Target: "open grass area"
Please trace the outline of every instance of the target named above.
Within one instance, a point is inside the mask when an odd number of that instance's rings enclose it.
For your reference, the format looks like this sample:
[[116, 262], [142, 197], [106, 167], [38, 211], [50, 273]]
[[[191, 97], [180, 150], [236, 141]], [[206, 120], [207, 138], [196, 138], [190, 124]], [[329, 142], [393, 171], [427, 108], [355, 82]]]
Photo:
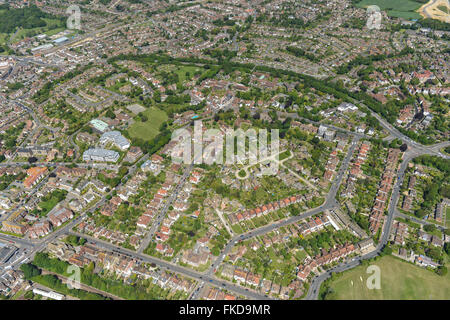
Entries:
[[281, 161], [285, 159], [286, 159], [291, 156], [291, 152], [288, 150], [285, 151], [279, 154], [279, 161]]
[[56, 190], [51, 193], [43, 197], [41, 202], [37, 206], [41, 209], [39, 212], [40, 216], [46, 216], [58, 203], [64, 199], [67, 194], [67, 192], [63, 190]]
[[391, 256], [386, 256], [371, 264], [379, 267], [381, 272], [381, 289], [368, 289], [366, 285], [366, 281], [371, 274], [366, 273], [367, 267], [361, 266], [344, 273], [329, 285], [335, 292], [326, 297], [330, 299], [342, 300], [346, 299], [353, 300], [357, 299], [364, 300], [392, 300], [396, 299], [405, 300], [430, 299], [437, 300], [450, 298], [450, 273], [442, 277], [433, 272]]
[[[196, 72], [203, 71], [204, 69], [199, 67], [193, 66], [179, 66], [175, 71], [175, 73], [177, 73], [181, 84], [185, 81], [189, 81], [193, 76]], [[188, 72], [188, 78], [187, 76], [186, 72], [187, 74]]]
[[167, 114], [163, 111], [159, 109], [152, 107], [142, 113], [149, 119], [145, 122], [137, 121], [128, 128], [128, 131], [131, 137], [135, 138], [139, 138], [147, 141], [155, 137], [159, 132], [159, 128], [162, 123], [168, 119]]
[[371, 5], [375, 5], [379, 6], [381, 10], [385, 10], [389, 16], [402, 18], [407, 19], [420, 19], [421, 15], [416, 11], [424, 4], [411, 0], [394, 0], [396, 1], [388, 0], [363, 0], [356, 5], [357, 7], [365, 8]]
[[[182, 65], [178, 65], [167, 64], [163, 65], [159, 65], [158, 70], [161, 72], [166, 72], [170, 74], [175, 74], [179, 77], [177, 83], [181, 85], [182, 84], [186, 81], [187, 81], [191, 80], [196, 73], [199, 74], [203, 73], [204, 69], [204, 68], [196, 66]], [[161, 77], [164, 78], [164, 76], [162, 73]]]

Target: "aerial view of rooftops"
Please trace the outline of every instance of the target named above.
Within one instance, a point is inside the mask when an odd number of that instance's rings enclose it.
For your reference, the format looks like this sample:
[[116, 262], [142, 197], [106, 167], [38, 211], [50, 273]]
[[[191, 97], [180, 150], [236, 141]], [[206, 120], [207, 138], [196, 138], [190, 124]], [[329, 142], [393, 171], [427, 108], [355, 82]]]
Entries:
[[276, 316], [278, 302], [288, 307], [305, 306], [313, 300], [379, 300], [450, 300], [450, 1], [444, 0], [203, 0], [0, 0], [0, 300], [109, 300], [125, 300], [156, 301], [174, 304], [167, 312], [198, 319], [223, 315]]

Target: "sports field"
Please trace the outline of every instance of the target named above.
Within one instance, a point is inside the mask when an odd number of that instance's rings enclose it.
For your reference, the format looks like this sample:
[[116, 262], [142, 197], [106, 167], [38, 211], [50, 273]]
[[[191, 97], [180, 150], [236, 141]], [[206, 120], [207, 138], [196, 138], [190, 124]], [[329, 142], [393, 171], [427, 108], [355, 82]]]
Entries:
[[371, 274], [366, 274], [367, 266], [360, 266], [343, 274], [329, 285], [335, 291], [327, 297], [328, 299], [343, 300], [393, 300], [397, 299], [406, 300], [431, 299], [435, 300], [450, 299], [450, 273], [442, 277], [433, 272], [400, 260], [391, 256], [386, 256], [372, 264], [379, 266], [381, 273], [381, 289], [368, 289], [366, 285], [366, 281]]
[[159, 132], [159, 128], [162, 123], [168, 119], [167, 114], [163, 111], [159, 109], [152, 107], [142, 113], [149, 119], [145, 122], [137, 121], [128, 128], [128, 131], [131, 137], [136, 138], [140, 138], [144, 140], [149, 140], [155, 137]]
[[363, 0], [356, 5], [358, 7], [365, 8], [371, 5], [377, 5], [382, 10], [386, 11], [388, 15], [394, 17], [398, 17], [406, 19], [420, 19], [421, 15], [416, 11], [424, 4], [411, 0]]

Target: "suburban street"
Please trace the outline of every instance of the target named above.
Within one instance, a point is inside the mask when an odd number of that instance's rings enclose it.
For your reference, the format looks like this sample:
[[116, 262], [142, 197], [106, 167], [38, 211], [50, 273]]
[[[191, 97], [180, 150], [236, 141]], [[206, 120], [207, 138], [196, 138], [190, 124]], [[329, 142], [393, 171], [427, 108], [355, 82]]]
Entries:
[[[329, 278], [332, 273], [337, 273], [345, 271], [360, 265], [362, 260], [371, 259], [378, 255], [383, 250], [389, 239], [390, 232], [394, 218], [397, 216], [396, 206], [399, 198], [400, 188], [403, 182], [405, 171], [410, 161], [421, 155], [426, 154], [441, 156], [447, 159], [450, 157], [441, 154], [440, 149], [449, 145], [450, 145], [450, 142], [445, 142], [430, 146], [424, 146], [406, 137], [375, 113], [373, 114], [380, 122], [385, 129], [389, 131], [390, 134], [408, 144], [408, 149], [404, 154], [397, 171], [397, 177], [389, 203], [388, 214], [385, 219], [380, 240], [375, 250], [363, 256], [350, 261], [346, 261], [335, 267], [315, 277], [312, 281], [305, 299], [308, 300], [317, 300], [322, 282]], [[404, 217], [404, 215], [400, 215], [399, 216]]]

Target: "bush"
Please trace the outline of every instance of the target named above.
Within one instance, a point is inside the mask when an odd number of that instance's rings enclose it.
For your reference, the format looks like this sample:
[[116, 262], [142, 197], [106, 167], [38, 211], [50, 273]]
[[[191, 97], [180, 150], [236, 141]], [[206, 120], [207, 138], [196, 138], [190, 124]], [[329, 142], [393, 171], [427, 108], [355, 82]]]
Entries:
[[436, 273], [441, 276], [445, 276], [448, 272], [448, 271], [446, 266], [441, 266], [437, 268]]
[[35, 276], [40, 275], [40, 269], [38, 268], [34, 265], [30, 263], [26, 263], [28, 264], [22, 264], [20, 267], [20, 268], [22, 272], [23, 270], [25, 279], [30, 279]]
[[432, 232], [436, 230], [436, 226], [433, 224], [429, 224], [427, 225], [426, 225], [422, 228], [427, 232]]

